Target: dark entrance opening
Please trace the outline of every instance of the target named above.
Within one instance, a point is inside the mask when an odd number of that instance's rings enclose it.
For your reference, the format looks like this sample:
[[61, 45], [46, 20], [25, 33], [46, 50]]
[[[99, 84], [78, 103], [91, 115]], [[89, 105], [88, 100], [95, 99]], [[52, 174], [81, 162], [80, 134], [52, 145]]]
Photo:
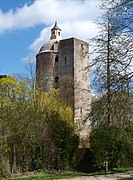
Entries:
[[59, 62], [59, 58], [57, 54], [55, 57], [55, 62]]

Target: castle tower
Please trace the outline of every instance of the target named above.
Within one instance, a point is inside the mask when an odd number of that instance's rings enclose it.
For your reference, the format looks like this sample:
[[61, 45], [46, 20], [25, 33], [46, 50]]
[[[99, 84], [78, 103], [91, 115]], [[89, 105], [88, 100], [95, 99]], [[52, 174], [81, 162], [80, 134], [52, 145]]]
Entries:
[[51, 35], [50, 40], [43, 45], [40, 49], [39, 53], [36, 56], [36, 78], [37, 86], [41, 88], [42, 90], [46, 91], [50, 91], [50, 89], [54, 87], [54, 88], [58, 88], [59, 85], [58, 80], [59, 76], [58, 78], [59, 71], [58, 67], [59, 63], [59, 54], [58, 50], [59, 42], [62, 38], [61, 37], [61, 30], [58, 26], [56, 21], [55, 24], [53, 28], [51, 30]]
[[90, 77], [89, 64], [88, 60], [89, 60], [88, 54], [89, 47], [88, 43], [79, 39], [75, 38], [63, 39], [62, 41], [61, 34], [61, 30], [58, 26], [56, 21], [54, 26], [51, 30], [51, 34], [50, 41], [46, 42], [41, 48], [39, 52], [36, 57], [36, 78], [37, 84], [41, 89], [45, 91], [49, 91], [53, 88], [60, 88], [61, 95], [64, 100], [73, 108], [74, 114], [74, 121], [77, 125], [76, 132], [79, 134], [80, 138], [84, 140], [89, 134], [90, 130], [90, 124], [89, 117], [91, 100], [90, 91]]

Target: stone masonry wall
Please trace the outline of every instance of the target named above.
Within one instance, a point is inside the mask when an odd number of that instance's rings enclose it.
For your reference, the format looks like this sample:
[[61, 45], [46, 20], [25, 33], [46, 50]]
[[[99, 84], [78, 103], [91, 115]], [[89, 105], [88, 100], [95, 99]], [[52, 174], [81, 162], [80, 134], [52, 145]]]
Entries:
[[70, 39], [61, 40], [59, 44], [59, 50], [58, 48], [59, 54], [59, 69], [60, 83], [61, 95], [64, 100], [73, 108], [74, 108], [74, 39], [72, 38]]
[[81, 40], [75, 38], [74, 41], [74, 121], [76, 122], [78, 129], [77, 127], [77, 132], [78, 132], [81, 139], [85, 139], [87, 136], [88, 135], [89, 137], [90, 128], [90, 124], [89, 115], [91, 108], [91, 103], [90, 84], [90, 79], [89, 60], [89, 52], [88, 54], [89, 48], [88, 43], [85, 42]]
[[40, 53], [37, 55], [36, 66], [36, 75], [37, 83], [38, 87], [39, 87], [44, 90], [47, 91], [48, 91], [53, 87], [54, 75], [54, 69], [55, 53], [51, 52], [43, 52], [45, 53]]

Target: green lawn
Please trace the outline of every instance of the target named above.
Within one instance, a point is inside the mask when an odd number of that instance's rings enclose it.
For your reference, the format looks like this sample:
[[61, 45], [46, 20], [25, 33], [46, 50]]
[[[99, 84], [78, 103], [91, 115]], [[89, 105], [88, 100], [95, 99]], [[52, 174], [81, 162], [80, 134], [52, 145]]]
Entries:
[[133, 180], [133, 176], [132, 178], [125, 178], [119, 180]]
[[[104, 174], [104, 172], [100, 172], [88, 173], [83, 173], [74, 171], [71, 171], [67, 172], [63, 172], [59, 174], [52, 174], [45, 172], [37, 173], [32, 175], [30, 174], [26, 174], [22, 176], [12, 178], [8, 178], [8, 180], [33, 180], [31, 179], [35, 180], [33, 179], [37, 180], [35, 179], [42, 180], [46, 180], [59, 179], [63, 179], [61, 178], [65, 179], [70, 178], [77, 176], [91, 176]], [[6, 178], [5, 180], [7, 180]]]
[[[70, 178], [70, 176], [64, 176], [50, 175], [41, 175], [43, 176], [29, 177], [24, 178], [24, 176], [20, 178], [14, 178], [11, 180], [15, 179], [13, 180], [50, 180], [59, 179], [66, 178]], [[122, 180], [133, 180], [133, 178], [122, 178], [124, 179], [119, 179]], [[12, 179], [7, 179], [10, 180]]]
[[40, 176], [34, 177], [20, 178], [15, 178], [15, 180], [48, 180], [59, 179], [63, 178], [61, 176], [47, 175], [45, 176]]
[[[41, 180], [49, 180], [67, 178], [71, 178], [77, 176], [92, 176], [105, 174], [112, 173], [123, 173], [128, 171], [132, 171], [133, 169], [133, 168], [116, 168], [118, 169], [113, 169], [113, 170], [107, 173], [104, 171], [97, 172], [91, 173], [85, 173], [74, 171], [68, 171], [62, 172], [58, 174], [53, 173], [49, 173], [46, 171], [41, 171], [37, 172], [29, 173], [23, 175], [5, 179], [3, 178], [1, 179], [0, 177], [0, 180], [38, 180], [36, 179]], [[124, 180], [133, 180], [133, 178], [124, 178], [126, 179], [121, 179]]]
[[119, 173], [119, 172], [122, 173], [129, 171], [133, 171], [133, 167], [129, 167], [131, 168], [113, 168], [112, 172]]

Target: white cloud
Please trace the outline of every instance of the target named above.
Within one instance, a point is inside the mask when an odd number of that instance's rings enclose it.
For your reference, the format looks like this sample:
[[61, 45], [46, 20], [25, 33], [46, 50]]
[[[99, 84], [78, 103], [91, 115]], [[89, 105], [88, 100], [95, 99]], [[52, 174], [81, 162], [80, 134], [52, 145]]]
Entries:
[[[68, 22], [60, 23], [59, 26], [62, 30], [62, 38], [67, 38], [74, 37], [82, 39], [86, 41], [88, 41], [88, 39], [94, 37], [97, 33], [98, 30], [96, 24], [95, 24], [91, 21], [87, 20], [89, 21], [77, 21], [70, 23]], [[38, 36], [30, 46], [29, 49], [36, 53], [42, 45], [43, 44], [47, 41], [49, 40], [50, 36], [50, 30], [52, 27], [53, 26], [49, 26], [45, 28], [40, 32], [39, 38]]]
[[18, 8], [14, 11], [10, 10], [9, 12], [3, 13], [0, 9], [0, 33], [6, 32], [8, 30], [19, 29], [28, 28], [42, 23], [46, 26], [45, 27], [40, 33], [39, 38], [38, 36], [30, 46], [30, 50], [34, 51], [34, 53], [38, 51], [39, 47], [49, 38], [50, 35], [51, 23], [53, 27], [53, 24], [56, 19], [59, 23], [59, 26], [62, 30], [62, 36], [63, 38], [74, 37], [80, 38], [84, 40], [86, 40], [91, 37], [95, 35], [97, 33], [97, 29], [95, 24], [92, 22], [99, 16], [100, 12], [97, 7], [98, 3], [98, 0], [36, 0], [33, 4], [27, 5], [25, 4], [22, 8]]
[[10, 10], [9, 12], [3, 13], [0, 9], [0, 31], [1, 33], [11, 29], [18, 29], [31, 27], [38, 24], [43, 23], [47, 25], [49, 25], [55, 21], [56, 19], [62, 23], [67, 22], [71, 23], [77, 21], [83, 21], [95, 19], [99, 13], [96, 6], [97, 6], [97, 0], [36, 0], [33, 4], [29, 5], [29, 6], [25, 4], [22, 8], [18, 8], [14, 11]]
[[40, 33], [39, 37], [36, 37], [38, 38], [34, 40], [34, 41], [29, 47], [30, 50], [36, 53], [42, 45], [43, 44], [47, 41], [48, 41], [48, 39], [50, 36], [50, 27], [47, 27], [43, 29]]

